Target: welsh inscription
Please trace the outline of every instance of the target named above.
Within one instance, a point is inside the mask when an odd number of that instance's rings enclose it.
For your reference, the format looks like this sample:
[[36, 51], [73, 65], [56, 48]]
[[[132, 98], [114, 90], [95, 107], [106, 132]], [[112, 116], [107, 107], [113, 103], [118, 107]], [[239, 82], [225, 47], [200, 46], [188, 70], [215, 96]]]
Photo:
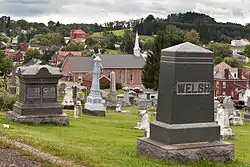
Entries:
[[179, 95], [208, 95], [210, 94], [212, 89], [212, 84], [211, 86], [210, 82], [177, 82], [176, 87], [176, 94]]
[[40, 92], [40, 87], [36, 87], [38, 88], [27, 88], [27, 98], [40, 98], [41, 93]]
[[51, 88], [43, 88], [43, 98], [55, 98], [56, 96], [56, 89], [53, 87], [49, 87]]

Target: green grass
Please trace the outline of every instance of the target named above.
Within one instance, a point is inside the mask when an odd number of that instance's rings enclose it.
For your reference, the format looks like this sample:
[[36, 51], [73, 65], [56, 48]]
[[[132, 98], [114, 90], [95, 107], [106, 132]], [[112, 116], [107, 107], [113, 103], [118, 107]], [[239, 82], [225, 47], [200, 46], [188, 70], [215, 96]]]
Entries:
[[[66, 111], [66, 113], [70, 115], [70, 127], [65, 127], [49, 125], [42, 125], [34, 126], [30, 125], [16, 124], [8, 121], [4, 113], [1, 113], [0, 118], [0, 124], [5, 123], [10, 124], [11, 129], [4, 129], [0, 125], [0, 135], [7, 136], [20, 142], [25, 143], [57, 156], [75, 161], [76, 164], [83, 165], [87, 167], [164, 167], [168, 166], [173, 167], [185, 167], [186, 165], [169, 164], [168, 162], [154, 160], [149, 158], [141, 157], [136, 156], [136, 139], [143, 136], [143, 131], [139, 131], [133, 128], [137, 125], [137, 111], [134, 107], [125, 109], [132, 111], [133, 115], [124, 115], [108, 110], [106, 118], [98, 117], [94, 117], [85, 115], [80, 119], [76, 120], [72, 118], [73, 114], [73, 111]], [[238, 136], [236, 140], [232, 141], [235, 145], [235, 153], [236, 159], [234, 163], [226, 165], [222, 164], [216, 164], [208, 163], [187, 165], [187, 167], [245, 167], [250, 166], [250, 125], [247, 124], [242, 127], [233, 127], [233, 132]], [[151, 121], [155, 121], [155, 118], [151, 116]]]
[[[132, 28], [130, 29], [126, 29], [118, 30], [109, 31], [107, 32], [112, 32], [115, 34], [113, 35], [119, 36], [123, 36], [125, 30], [132, 30], [130, 31], [134, 30]], [[155, 38], [153, 36], [141, 35], [139, 35], [139, 38], [145, 41], [149, 40], [153, 40]], [[101, 32], [97, 32], [92, 35], [98, 35], [103, 36], [103, 33]]]

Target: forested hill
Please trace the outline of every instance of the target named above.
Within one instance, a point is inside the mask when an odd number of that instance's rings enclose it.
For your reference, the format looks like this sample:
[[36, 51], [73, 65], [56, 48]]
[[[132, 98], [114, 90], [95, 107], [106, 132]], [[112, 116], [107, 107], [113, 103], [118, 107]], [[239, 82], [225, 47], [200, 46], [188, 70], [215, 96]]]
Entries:
[[184, 13], [174, 14], [168, 15], [166, 19], [156, 18], [154, 16], [150, 15], [145, 19], [138, 24], [136, 25], [135, 29], [138, 29], [140, 35], [141, 34], [146, 35], [150, 35], [154, 34], [160, 29], [164, 29], [167, 25], [171, 24], [175, 25], [180, 28], [186, 30], [194, 29], [198, 31], [200, 35], [201, 39], [201, 42], [206, 43], [211, 42], [209, 41], [224, 42], [229, 42], [233, 39], [237, 39], [244, 38], [250, 39], [250, 25], [244, 26], [240, 24], [230, 23], [220, 23], [215, 21], [214, 19], [207, 15], [198, 13], [190, 12], [186, 12], [188, 13]]
[[108, 22], [102, 25], [96, 24], [63, 24], [59, 22], [49, 21], [47, 25], [42, 23], [31, 23], [24, 20], [11, 20], [11, 18], [3, 15], [0, 19], [0, 33], [4, 32], [11, 37], [22, 34], [23, 30], [25, 30], [25, 37], [28, 42], [35, 34], [43, 34], [56, 32], [61, 34], [64, 36], [69, 36], [70, 30], [80, 28], [89, 34], [96, 32], [133, 28], [135, 32], [137, 29], [140, 35], [154, 35], [157, 31], [161, 29], [165, 29], [167, 25], [171, 24], [175, 25], [180, 28], [186, 30], [194, 29], [198, 31], [200, 35], [201, 42], [206, 43], [211, 41], [222, 42], [229, 42], [233, 39], [245, 38], [250, 39], [250, 25], [244, 26], [239, 24], [231, 23], [219, 23], [215, 21], [215, 19], [207, 15], [198, 13], [190, 12], [185, 12], [187, 13], [171, 14], [163, 18], [156, 18], [152, 15], [147, 16], [149, 17], [138, 19], [132, 19], [128, 21], [120, 21]]

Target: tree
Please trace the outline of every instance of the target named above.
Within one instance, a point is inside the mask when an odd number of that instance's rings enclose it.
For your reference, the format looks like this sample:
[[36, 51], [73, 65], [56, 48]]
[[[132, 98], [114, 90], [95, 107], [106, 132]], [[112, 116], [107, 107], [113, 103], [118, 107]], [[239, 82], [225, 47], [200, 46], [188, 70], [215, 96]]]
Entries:
[[87, 44], [85, 45], [92, 46], [98, 43], [98, 41], [97, 41], [92, 38], [86, 38], [85, 43]]
[[244, 52], [243, 52], [245, 56], [250, 57], [250, 45], [246, 45], [244, 49]]
[[35, 58], [39, 59], [41, 55], [40, 56], [40, 52], [36, 49], [30, 49], [26, 50], [24, 58], [24, 63], [26, 63], [33, 58]]
[[49, 61], [55, 53], [55, 51], [53, 50], [46, 50], [43, 55], [41, 55], [39, 56], [40, 60], [42, 60], [43, 65], [44, 64], [48, 64], [49, 62]]
[[121, 47], [121, 50], [129, 54], [133, 54], [133, 50], [135, 41], [135, 33], [134, 33], [130, 30], [125, 30], [123, 35]]
[[214, 57], [222, 57], [220, 58], [230, 57], [232, 54], [231, 46], [228, 44], [216, 43], [212, 43], [208, 45], [208, 49], [212, 51], [213, 51], [214, 55]]
[[2, 74], [9, 73], [11, 71], [12, 67], [12, 63], [10, 59], [5, 56], [4, 52], [0, 51], [0, 71]]
[[187, 42], [190, 42], [197, 45], [199, 44], [200, 36], [198, 32], [196, 30], [192, 29], [191, 31], [186, 31], [184, 36], [184, 40]]
[[168, 47], [179, 44], [183, 42], [184, 42], [184, 35], [183, 31], [174, 26], [170, 25], [164, 30], [158, 32], [156, 37], [154, 40], [152, 47], [148, 50], [151, 50], [148, 52], [146, 62], [143, 70], [142, 79], [143, 85], [147, 88], [155, 89], [156, 90], [158, 89], [159, 79], [160, 59], [161, 57], [161, 50]]
[[240, 65], [240, 63], [236, 58], [232, 57], [225, 57], [224, 59], [225, 63], [226, 63], [232, 67], [239, 67]]

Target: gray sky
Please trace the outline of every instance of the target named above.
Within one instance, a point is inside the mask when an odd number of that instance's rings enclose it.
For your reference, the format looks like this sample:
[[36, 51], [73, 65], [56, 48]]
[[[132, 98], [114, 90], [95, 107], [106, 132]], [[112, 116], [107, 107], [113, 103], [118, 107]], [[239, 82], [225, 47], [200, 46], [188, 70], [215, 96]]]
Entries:
[[250, 9], [246, 8], [250, 6], [250, 0], [0, 0], [0, 15], [8, 15], [15, 19], [25, 19], [29, 21], [43, 22], [46, 23], [50, 20], [59, 21], [62, 23], [70, 23], [74, 22], [79, 23], [103, 23], [108, 21], [123, 20], [135, 19], [143, 17], [145, 18], [147, 15], [152, 14], [157, 17], [166, 18], [168, 14], [178, 12], [194, 11], [207, 14], [215, 18], [216, 21], [226, 22], [229, 21], [244, 24], [250, 22]]

